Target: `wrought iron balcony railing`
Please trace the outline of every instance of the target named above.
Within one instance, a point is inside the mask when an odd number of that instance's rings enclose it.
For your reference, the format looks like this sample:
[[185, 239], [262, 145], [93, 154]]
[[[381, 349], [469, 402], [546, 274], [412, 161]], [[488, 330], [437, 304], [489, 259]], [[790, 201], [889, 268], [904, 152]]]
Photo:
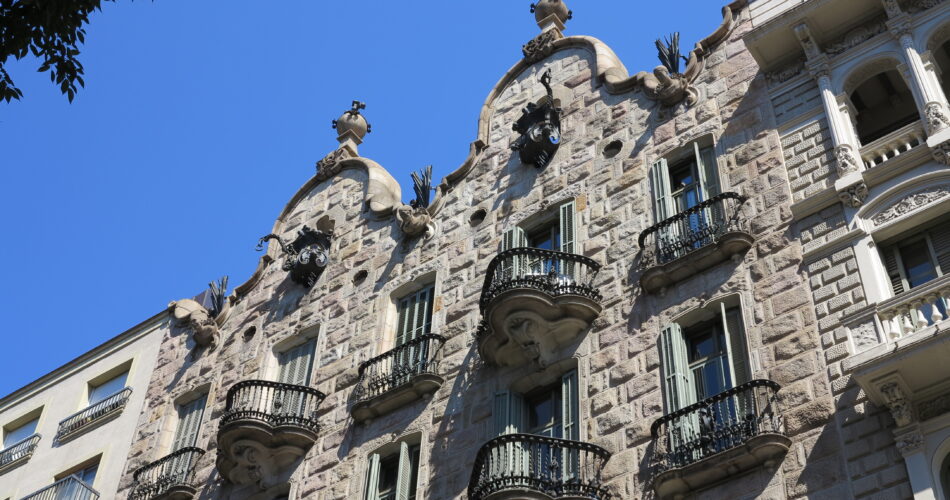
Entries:
[[228, 392], [225, 410], [220, 421], [220, 427], [224, 427], [233, 422], [243, 420], [255, 420], [275, 426], [295, 426], [305, 428], [315, 433], [319, 430], [316, 413], [319, 406], [326, 396], [318, 390], [308, 387], [261, 380], [249, 380], [236, 383]]
[[699, 249], [717, 242], [721, 236], [729, 232], [741, 231], [740, 218], [742, 205], [749, 198], [734, 192], [724, 192], [664, 220], [648, 228], [639, 235], [638, 243], [642, 251], [640, 269], [646, 269], [671, 262]]
[[359, 368], [359, 379], [354, 395], [356, 402], [366, 401], [393, 390], [411, 381], [414, 376], [425, 374], [431, 374], [438, 375], [438, 365], [436, 355], [446, 339], [442, 336], [434, 334], [427, 334], [421, 336], [361, 364]]
[[194, 487], [195, 481], [195, 471], [198, 460], [205, 454], [204, 450], [194, 447], [186, 447], [140, 468], [133, 473], [134, 484], [128, 500], [147, 500], [158, 497], [177, 487]]
[[14, 464], [28, 460], [32, 455], [41, 437], [39, 434], [34, 434], [0, 451], [0, 471], [13, 466]]
[[554, 498], [568, 497], [572, 499], [581, 498], [596, 500], [605, 500], [611, 498], [609, 490], [601, 484], [602, 471], [611, 454], [601, 447], [588, 443], [528, 434], [510, 434], [497, 437], [483, 445], [476, 457], [468, 489], [468, 497], [472, 500], [480, 500], [503, 490], [525, 490], [542, 493]]
[[753, 380], [662, 417], [652, 424], [651, 431], [655, 447], [653, 464], [657, 473], [686, 466], [716, 454], [742, 445], [752, 438], [762, 434], [784, 434], [784, 423], [778, 407], [777, 396], [780, 387], [777, 383], [767, 380]]
[[69, 476], [58, 481], [53, 484], [24, 497], [20, 500], [98, 500], [100, 494], [88, 485], [75, 476]]
[[480, 308], [482, 313], [493, 298], [504, 292], [514, 289], [523, 288], [539, 290], [553, 296], [572, 294], [586, 297], [596, 301], [601, 300], [601, 295], [594, 287], [594, 281], [601, 265], [593, 260], [584, 256], [574, 254], [528, 247], [508, 249], [500, 253], [490, 262], [486, 275], [480, 299]]
[[58, 443], [66, 440], [80, 432], [86, 430], [88, 426], [93, 424], [118, 413], [125, 407], [131, 395], [132, 391], [132, 387], [126, 387], [112, 395], [62, 420], [59, 424], [55, 439]]

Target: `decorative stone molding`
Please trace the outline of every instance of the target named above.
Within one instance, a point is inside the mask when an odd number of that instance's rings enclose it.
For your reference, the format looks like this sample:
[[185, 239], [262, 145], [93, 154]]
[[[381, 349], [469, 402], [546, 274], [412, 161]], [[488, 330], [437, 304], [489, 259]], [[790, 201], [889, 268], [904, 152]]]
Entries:
[[232, 467], [227, 475], [227, 479], [236, 484], [243, 485], [255, 484], [263, 490], [282, 482], [283, 477], [282, 470], [305, 454], [305, 451], [299, 447], [290, 445], [279, 446], [271, 448], [252, 440], [239, 440], [230, 447], [229, 455], [233, 461]]
[[425, 235], [427, 239], [434, 234], [435, 228], [431, 216], [426, 207], [416, 207], [414, 208], [409, 205], [402, 205], [395, 210], [395, 217], [401, 230], [409, 237], [412, 238]]
[[923, 437], [920, 432], [915, 431], [895, 437], [895, 445], [902, 456], [906, 456], [912, 454], [921, 448], [924, 442]]
[[937, 102], [928, 102], [925, 107], [925, 116], [927, 121], [929, 133], [932, 135], [950, 126], [950, 120], [944, 110], [943, 105]]
[[801, 74], [805, 69], [805, 58], [799, 58], [788, 65], [775, 71], [765, 73], [765, 77], [767, 82], [774, 85], [787, 81]]
[[887, 17], [897, 17], [903, 14], [903, 12], [901, 9], [897, 0], [882, 0], [886, 13]]
[[807, 59], [812, 60], [820, 59], [823, 55], [818, 45], [814, 40], [806, 23], [800, 23], [793, 28], [795, 34], [806, 55]]
[[868, 195], [868, 186], [863, 182], [859, 182], [846, 188], [838, 193], [839, 200], [848, 207], [858, 208], [862, 206]]
[[879, 34], [886, 32], [889, 29], [885, 18], [878, 18], [868, 22], [849, 31], [844, 35], [835, 41], [825, 46], [824, 52], [832, 56], [840, 54], [855, 47]]
[[908, 7], [908, 12], [912, 14], [918, 13], [936, 6], [943, 2], [945, 0], [913, 0]]
[[950, 412], [950, 394], [945, 394], [918, 404], [918, 417], [921, 422], [944, 414]]
[[945, 141], [935, 145], [931, 147], [932, 155], [935, 160], [936, 161], [942, 164], [950, 166], [950, 141]]
[[208, 310], [197, 302], [191, 299], [182, 299], [182, 300], [170, 302], [168, 307], [172, 310], [172, 314], [176, 321], [178, 326], [190, 329], [192, 333], [192, 337], [196, 344], [213, 349], [218, 345], [220, 337], [219, 329], [217, 324], [211, 316]]
[[533, 64], [544, 59], [552, 53], [554, 48], [553, 42], [564, 37], [557, 29], [552, 29], [543, 32], [531, 40], [522, 47], [522, 51], [525, 61], [530, 64]]
[[871, 219], [875, 226], [880, 226], [905, 214], [913, 211], [936, 200], [943, 198], [950, 195], [950, 184], [942, 184], [944, 185], [933, 186], [922, 189], [908, 195], [898, 201], [886, 209], [877, 214]]
[[348, 149], [342, 148], [335, 150], [316, 163], [316, 178], [320, 181], [328, 180], [337, 174], [342, 170], [341, 161], [353, 157]]
[[904, 427], [909, 425], [915, 421], [913, 409], [911, 402], [909, 401], [900, 385], [897, 381], [891, 380], [881, 385], [879, 390], [884, 400], [884, 404], [888, 407], [898, 427]]
[[834, 153], [839, 177], [842, 177], [847, 174], [858, 171], [858, 164], [853, 152], [853, 148], [848, 144], [840, 144], [835, 149]]
[[643, 82], [644, 90], [647, 97], [657, 101], [666, 106], [672, 106], [686, 99], [686, 104], [692, 106], [698, 99], [698, 91], [690, 84], [691, 80], [684, 74], [671, 74], [665, 66], [657, 66], [653, 71], [653, 75], [645, 75]]

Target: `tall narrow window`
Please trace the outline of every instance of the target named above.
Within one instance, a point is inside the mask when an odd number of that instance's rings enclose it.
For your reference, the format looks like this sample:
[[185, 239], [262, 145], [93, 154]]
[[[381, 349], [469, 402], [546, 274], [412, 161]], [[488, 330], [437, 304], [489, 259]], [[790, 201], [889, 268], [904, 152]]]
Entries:
[[286, 350], [278, 355], [279, 370], [278, 375], [278, 382], [301, 386], [308, 386], [311, 375], [313, 358], [315, 353], [316, 339], [311, 339], [304, 343]]
[[691, 151], [681, 159], [671, 162], [663, 157], [653, 164], [652, 176], [657, 223], [697, 205], [701, 202], [720, 194], [720, 184], [713, 146], [700, 148], [699, 143], [693, 143], [690, 147]]
[[405, 442], [399, 442], [399, 451], [385, 456], [375, 453], [370, 456], [366, 488], [366, 500], [415, 500], [417, 487], [420, 445], [411, 445]]
[[432, 316], [434, 301], [434, 286], [429, 286], [406, 296], [397, 302], [397, 326], [394, 349], [398, 350], [393, 360], [392, 386], [394, 387], [406, 382], [411, 377], [426, 370], [429, 357], [429, 342], [413, 342], [418, 338], [431, 332]]
[[90, 384], [88, 401], [90, 405], [100, 402], [124, 389], [127, 381], [128, 372], [123, 372], [117, 376], [95, 385]]
[[176, 451], [183, 448], [195, 446], [198, 436], [206, 402], [207, 395], [203, 395], [198, 398], [187, 403], [178, 406], [178, 423], [175, 434], [172, 447], [172, 451]]
[[[527, 230], [517, 226], [506, 231], [502, 240], [502, 250], [527, 247], [555, 251], [572, 254], [576, 253], [576, 205], [573, 200], [558, 206], [557, 218], [538, 225]], [[505, 273], [517, 273], [521, 278], [554, 273], [564, 279], [568, 279], [574, 276], [573, 263], [553, 257], [538, 256], [516, 256], [511, 260], [503, 263]]]

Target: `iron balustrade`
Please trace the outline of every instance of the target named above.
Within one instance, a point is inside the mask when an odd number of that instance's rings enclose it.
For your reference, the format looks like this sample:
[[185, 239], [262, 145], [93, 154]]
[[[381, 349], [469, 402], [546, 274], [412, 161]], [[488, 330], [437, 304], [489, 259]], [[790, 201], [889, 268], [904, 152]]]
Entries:
[[601, 484], [601, 474], [610, 454], [607, 450], [589, 443], [529, 434], [508, 434], [492, 439], [482, 446], [476, 457], [468, 489], [468, 497], [472, 500], [480, 500], [494, 493], [505, 490], [528, 490], [543, 493], [555, 498], [564, 497], [603, 500], [611, 498], [609, 490]]
[[69, 476], [53, 483], [53, 484], [24, 497], [20, 500], [98, 500], [99, 496], [98, 492], [82, 481], [76, 476]]
[[742, 445], [752, 438], [762, 434], [784, 434], [784, 423], [778, 407], [777, 396], [780, 386], [773, 381], [757, 379], [750, 381], [662, 417], [652, 424], [651, 432], [654, 443], [654, 458], [653, 463], [656, 473], [686, 466], [713, 455]]
[[133, 474], [134, 484], [128, 500], [148, 500], [164, 494], [172, 488], [181, 486], [194, 487], [195, 483], [195, 472], [197, 463], [206, 452], [202, 449], [194, 447], [187, 447], [178, 450], [160, 459], [138, 469]]
[[506, 250], [498, 254], [489, 264], [481, 294], [480, 309], [483, 313], [492, 299], [504, 292], [520, 288], [540, 290], [552, 296], [572, 294], [586, 297], [596, 301], [601, 301], [601, 295], [594, 287], [594, 281], [601, 266], [595, 261], [585, 256], [557, 251], [525, 247]]
[[255, 420], [275, 426], [291, 425], [308, 429], [315, 433], [319, 430], [316, 414], [320, 404], [327, 396], [313, 388], [263, 380], [249, 380], [236, 383], [227, 393], [226, 406], [219, 425], [223, 427], [233, 422], [243, 420]]
[[19, 461], [29, 459], [32, 455], [41, 437], [39, 434], [34, 434], [0, 451], [0, 469]]
[[436, 359], [437, 353], [445, 341], [444, 337], [434, 334], [425, 334], [361, 364], [358, 371], [359, 378], [354, 397], [357, 402], [365, 401], [386, 393], [398, 387], [411, 381], [414, 376], [425, 374], [437, 374], [438, 363]]
[[668, 263], [706, 246], [716, 243], [722, 235], [728, 232], [741, 230], [740, 225], [741, 206], [747, 201], [747, 197], [734, 192], [724, 192], [676, 214], [646, 229], [639, 235], [638, 243], [642, 251], [640, 270]]
[[55, 439], [56, 441], [60, 441], [70, 436], [95, 422], [123, 409], [127, 403], [131, 395], [132, 391], [132, 387], [127, 387], [98, 402], [93, 404], [82, 410], [60, 421]]

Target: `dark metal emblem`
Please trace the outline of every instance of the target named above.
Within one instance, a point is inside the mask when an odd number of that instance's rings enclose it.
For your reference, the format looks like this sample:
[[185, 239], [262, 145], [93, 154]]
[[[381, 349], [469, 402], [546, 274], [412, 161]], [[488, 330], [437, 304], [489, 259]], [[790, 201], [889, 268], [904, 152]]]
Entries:
[[547, 100], [540, 105], [529, 103], [522, 111], [522, 116], [513, 124], [513, 129], [522, 135], [512, 144], [511, 148], [518, 151], [522, 162], [542, 168], [548, 164], [558, 148], [561, 140], [560, 121], [561, 109], [555, 106], [552, 89], [550, 85], [551, 78], [549, 69], [541, 76], [540, 81], [544, 86], [547, 92]]
[[288, 244], [275, 234], [269, 234], [261, 238], [256, 249], [262, 250], [264, 243], [272, 239], [278, 242], [285, 256], [282, 269], [289, 272], [292, 280], [308, 288], [312, 287], [322, 273], [329, 261], [329, 252], [332, 234], [311, 229], [304, 225], [295, 240]]

